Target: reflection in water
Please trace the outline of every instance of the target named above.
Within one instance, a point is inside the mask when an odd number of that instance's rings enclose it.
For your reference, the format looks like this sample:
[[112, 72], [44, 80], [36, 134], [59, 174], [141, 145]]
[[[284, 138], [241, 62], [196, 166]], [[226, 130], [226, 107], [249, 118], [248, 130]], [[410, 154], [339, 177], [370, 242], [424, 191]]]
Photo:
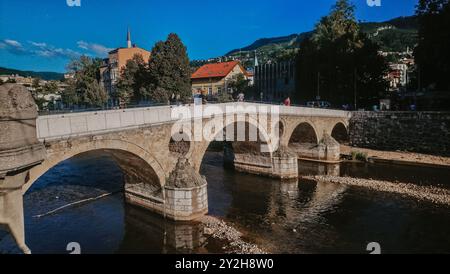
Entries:
[[[374, 192], [366, 189], [301, 180], [297, 182], [281, 182], [257, 176], [242, 174], [223, 168], [223, 154], [208, 152], [200, 173], [207, 176], [210, 214], [221, 217], [245, 233], [246, 238], [273, 253], [364, 253], [368, 242], [379, 242], [384, 253], [425, 253], [450, 252], [450, 208], [417, 201], [394, 194]], [[204, 237], [202, 224], [188, 223], [177, 224], [165, 221], [159, 217], [124, 203], [123, 193], [119, 193], [100, 200], [70, 208], [42, 218], [33, 217], [74, 201], [122, 190], [124, 182], [124, 176], [119, 167], [109, 155], [97, 152], [85, 154], [62, 163], [43, 176], [24, 197], [27, 243], [34, 253], [67, 253], [66, 246], [68, 242], [80, 242], [83, 253], [194, 253], [221, 252], [220, 243]], [[299, 162], [300, 174], [341, 174], [350, 176], [411, 182], [422, 184], [439, 184], [448, 187], [449, 170], [398, 166], [342, 164], [333, 166]], [[0, 252], [16, 252], [9, 238], [0, 233]]]
[[146, 254], [153, 253], [157, 254], [160, 253], [206, 253], [208, 250], [207, 240], [203, 233], [203, 226], [199, 223], [177, 223], [169, 221], [163, 221], [160, 217], [150, 214], [145, 211], [135, 207], [130, 206], [126, 206], [125, 219], [125, 235], [117, 253], [142, 253]]
[[[256, 176], [242, 174], [220, 168], [221, 154], [208, 153], [208, 160], [203, 163], [202, 171], [206, 176], [210, 185], [210, 209], [237, 226], [262, 247], [277, 253], [365, 253], [368, 242], [380, 242], [385, 253], [423, 253], [450, 252], [450, 214], [449, 208], [424, 202], [420, 202], [394, 194], [371, 191], [367, 189], [300, 180], [295, 191], [295, 184], [276, 181]], [[377, 174], [387, 177], [390, 173], [394, 178], [408, 179], [422, 172], [433, 173], [433, 168], [401, 167], [392, 166], [387, 170], [385, 166], [371, 165], [362, 165], [363, 173], [378, 180]], [[351, 171], [355, 164], [327, 165], [305, 162], [299, 162], [300, 173], [306, 175], [326, 174], [330, 175], [343, 174], [358, 177]], [[226, 211], [219, 204], [219, 211], [215, 201], [221, 197], [223, 193], [231, 193], [230, 206]], [[432, 179], [411, 181], [418, 183], [431, 183]], [[450, 170], [438, 170], [441, 175], [450, 174]], [[402, 172], [409, 169], [408, 177]], [[377, 169], [379, 173], [369, 173]], [[439, 182], [444, 183], [442, 177]]]
[[344, 162], [340, 164], [329, 164], [301, 161], [299, 161], [299, 173], [302, 175], [321, 175], [340, 176], [378, 180], [395, 182], [412, 183], [425, 186], [428, 185], [437, 186], [445, 188], [450, 188], [450, 168], [434, 168], [419, 166], [398, 165], [362, 163], [358, 162]]
[[299, 174], [304, 175], [323, 175], [336, 176], [340, 176], [341, 172], [340, 171], [341, 164], [327, 164], [314, 162], [300, 161], [299, 162], [298, 166], [299, 170]]

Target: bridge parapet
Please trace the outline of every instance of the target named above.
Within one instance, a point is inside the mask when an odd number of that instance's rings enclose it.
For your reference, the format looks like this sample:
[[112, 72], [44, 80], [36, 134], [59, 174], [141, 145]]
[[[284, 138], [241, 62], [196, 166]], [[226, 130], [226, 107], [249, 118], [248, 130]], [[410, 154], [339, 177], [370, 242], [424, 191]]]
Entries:
[[351, 115], [350, 112], [345, 111], [299, 107], [292, 107], [269, 105], [253, 103], [227, 103], [223, 104], [206, 105], [202, 106], [204, 111], [198, 111], [194, 105], [184, 106], [184, 110], [180, 111], [178, 106], [165, 106], [101, 111], [39, 116], [37, 120], [37, 134], [40, 141], [103, 133], [122, 130], [136, 128], [148, 125], [154, 125], [175, 122], [181, 120], [173, 115], [187, 110], [191, 115], [190, 119], [194, 118], [212, 118], [211, 112], [221, 112], [228, 115], [243, 113], [252, 109], [256, 111], [254, 114], [258, 114], [259, 110], [266, 108], [276, 108], [280, 115], [290, 116], [317, 117], [332, 117], [349, 119]]

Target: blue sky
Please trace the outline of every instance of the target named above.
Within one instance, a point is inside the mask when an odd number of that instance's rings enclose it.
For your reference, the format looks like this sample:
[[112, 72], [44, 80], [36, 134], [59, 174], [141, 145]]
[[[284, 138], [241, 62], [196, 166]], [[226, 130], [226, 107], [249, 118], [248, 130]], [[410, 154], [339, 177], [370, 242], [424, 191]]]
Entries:
[[[64, 0], [0, 0], [0, 66], [27, 70], [63, 72], [70, 58], [85, 54], [92, 56], [104, 57], [108, 49], [125, 46], [126, 28], [131, 27], [133, 43], [150, 50], [156, 41], [165, 39], [170, 32], [178, 33], [187, 46], [190, 59], [201, 59], [220, 56], [233, 49], [247, 46], [259, 38], [281, 36], [311, 30], [320, 18], [328, 13], [335, 0], [327, 0], [174, 0], [170, 1], [158, 0], [81, 0], [81, 7], [69, 7]], [[369, 7], [366, 0], [353, 0], [357, 7], [357, 19], [364, 21], [381, 21], [400, 16], [413, 15], [417, 0], [381, 0], [381, 7]]]

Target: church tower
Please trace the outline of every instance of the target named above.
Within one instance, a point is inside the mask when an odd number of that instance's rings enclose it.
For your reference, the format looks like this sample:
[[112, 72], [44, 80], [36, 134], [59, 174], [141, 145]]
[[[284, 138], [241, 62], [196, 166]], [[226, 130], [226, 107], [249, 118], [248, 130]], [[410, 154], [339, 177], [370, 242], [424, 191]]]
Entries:
[[128, 27], [127, 36], [127, 48], [131, 48], [132, 46], [131, 39], [131, 35], [130, 30]]

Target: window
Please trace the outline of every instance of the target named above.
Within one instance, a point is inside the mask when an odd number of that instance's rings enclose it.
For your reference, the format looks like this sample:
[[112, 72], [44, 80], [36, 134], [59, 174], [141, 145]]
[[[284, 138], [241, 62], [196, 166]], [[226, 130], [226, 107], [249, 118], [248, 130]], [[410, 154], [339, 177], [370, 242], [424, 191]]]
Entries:
[[222, 92], [222, 87], [217, 87], [217, 91], [220, 95]]
[[208, 90], [209, 95], [211, 96], [213, 91], [212, 87], [209, 87]]

